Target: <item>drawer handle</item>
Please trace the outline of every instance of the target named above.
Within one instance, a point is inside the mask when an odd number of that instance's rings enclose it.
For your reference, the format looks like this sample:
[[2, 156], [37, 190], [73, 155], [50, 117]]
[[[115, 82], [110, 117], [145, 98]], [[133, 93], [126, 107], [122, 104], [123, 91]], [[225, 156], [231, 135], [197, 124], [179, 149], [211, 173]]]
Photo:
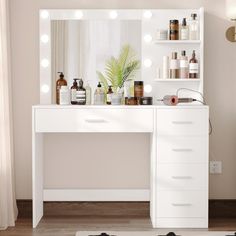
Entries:
[[172, 203], [172, 206], [177, 207], [189, 207], [193, 205], [189, 203], [188, 203]]
[[173, 124], [180, 125], [187, 125], [185, 124], [189, 125], [194, 123], [191, 121], [172, 121]]
[[194, 149], [182, 148], [176, 148], [172, 149], [172, 151], [177, 152], [192, 152], [193, 150]]
[[181, 179], [179, 180], [186, 179], [192, 179], [192, 177], [190, 176], [172, 176], [172, 179]]
[[85, 119], [85, 122], [90, 123], [106, 123], [107, 121], [103, 119], [99, 119], [95, 118], [97, 119], [93, 118], [95, 119]]

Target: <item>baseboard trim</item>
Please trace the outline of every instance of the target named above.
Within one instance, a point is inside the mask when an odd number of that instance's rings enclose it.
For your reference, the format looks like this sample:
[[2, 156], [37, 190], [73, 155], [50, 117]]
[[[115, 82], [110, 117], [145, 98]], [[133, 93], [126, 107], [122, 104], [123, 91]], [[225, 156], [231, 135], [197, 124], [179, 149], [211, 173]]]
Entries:
[[[44, 202], [44, 210], [45, 216], [97, 216], [119, 216], [126, 217], [124, 216], [141, 217], [149, 217], [149, 209], [150, 205], [148, 201], [127, 202], [129, 201], [121, 202], [68, 202], [62, 201], [64, 202]], [[209, 200], [209, 218], [236, 218], [236, 199], [219, 199], [217, 200]], [[19, 210], [18, 218], [32, 218], [32, 200], [17, 200], [18, 212]]]
[[49, 189], [45, 189], [44, 192], [44, 201], [84, 201], [88, 202], [95, 201], [103, 202], [118, 201], [149, 201], [150, 197], [149, 196], [149, 189], [101, 189]]

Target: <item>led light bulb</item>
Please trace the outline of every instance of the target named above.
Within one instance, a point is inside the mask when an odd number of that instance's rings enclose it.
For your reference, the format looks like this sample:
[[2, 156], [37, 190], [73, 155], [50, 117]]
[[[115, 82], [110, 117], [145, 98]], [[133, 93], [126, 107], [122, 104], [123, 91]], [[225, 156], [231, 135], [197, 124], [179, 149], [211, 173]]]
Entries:
[[109, 14], [111, 19], [116, 19], [118, 17], [118, 13], [117, 12], [113, 10], [113, 12], [112, 10]]
[[143, 15], [144, 17], [145, 18], [150, 19], [152, 16], [152, 12], [147, 10], [148, 11], [145, 11]]
[[150, 43], [152, 40], [152, 36], [149, 34], [148, 34], [144, 36], [144, 40], [146, 43]]
[[144, 89], [145, 93], [151, 93], [152, 91], [152, 86], [149, 84], [148, 84], [144, 86]]
[[41, 18], [43, 19], [47, 19], [49, 16], [49, 12], [47, 10], [43, 10], [42, 12], [41, 10]]
[[41, 36], [41, 42], [44, 43], [48, 43], [49, 39], [49, 36], [45, 34]]
[[41, 62], [41, 66], [45, 68], [49, 66], [49, 60], [47, 59], [43, 59]]
[[83, 12], [81, 10], [77, 10], [75, 13], [75, 17], [78, 19], [84, 18], [83, 17]]
[[49, 91], [49, 86], [45, 84], [43, 86], [42, 84], [41, 91], [44, 93], [48, 93]]
[[152, 65], [152, 61], [149, 59], [145, 59], [144, 62], [144, 66], [147, 67], [151, 67]]

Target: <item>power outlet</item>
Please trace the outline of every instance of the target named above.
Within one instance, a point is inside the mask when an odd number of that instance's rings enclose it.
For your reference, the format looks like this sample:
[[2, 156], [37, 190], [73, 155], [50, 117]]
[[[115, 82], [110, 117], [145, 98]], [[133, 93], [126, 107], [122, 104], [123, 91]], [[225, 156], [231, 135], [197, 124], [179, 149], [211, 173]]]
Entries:
[[210, 161], [210, 173], [213, 174], [221, 174], [222, 172], [222, 161]]

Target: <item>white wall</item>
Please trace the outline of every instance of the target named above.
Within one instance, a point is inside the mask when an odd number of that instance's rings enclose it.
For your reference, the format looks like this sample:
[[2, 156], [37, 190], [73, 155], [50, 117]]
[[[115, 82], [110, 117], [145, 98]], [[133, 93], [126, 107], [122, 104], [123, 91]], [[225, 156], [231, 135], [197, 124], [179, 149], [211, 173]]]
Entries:
[[[236, 90], [236, 45], [225, 41], [225, 29], [231, 24], [225, 19], [224, 6], [224, 0], [183, 0], [179, 1], [169, 0], [131, 0], [127, 1], [119, 0], [47, 0], [10, 0], [11, 14], [11, 30], [13, 93], [15, 158], [17, 198], [22, 199], [31, 198], [31, 105], [39, 103], [39, 70], [38, 66], [39, 50], [38, 32], [39, 28], [38, 12], [40, 8], [194, 8], [205, 7], [206, 12], [205, 17], [206, 26], [205, 33], [205, 94], [211, 109], [211, 118], [214, 129], [210, 141], [210, 159], [223, 160], [223, 175], [211, 176], [210, 181], [210, 195], [212, 199], [222, 198], [236, 199], [236, 187], [235, 183], [236, 177], [236, 147], [235, 143], [236, 137], [236, 111], [234, 94]], [[110, 174], [110, 178], [101, 184], [105, 187], [117, 186], [146, 188], [149, 184], [149, 162], [148, 158], [149, 142], [148, 135], [130, 135], [109, 138], [105, 135], [94, 141], [97, 148], [101, 146], [104, 157], [100, 162], [96, 160], [97, 166], [101, 168], [106, 164], [105, 162], [112, 155], [108, 152], [117, 147], [118, 137], [124, 147], [129, 147], [128, 142], [133, 139], [132, 145], [133, 149], [125, 150], [127, 160], [119, 160], [119, 153], [122, 154], [121, 149], [118, 154], [113, 156], [114, 162], [122, 175], [121, 179], [117, 178], [117, 173], [114, 177]], [[71, 148], [71, 144], [79, 142], [85, 143], [81, 137], [70, 137], [71, 142], [62, 137], [47, 136], [48, 145], [52, 140], [62, 143], [67, 147]], [[79, 186], [85, 186], [88, 182], [87, 173], [81, 173]], [[47, 185], [54, 184], [58, 180], [47, 171], [48, 180]], [[78, 163], [88, 165], [88, 161], [84, 162], [82, 157], [76, 154]], [[50, 148], [47, 153], [47, 164], [52, 162]], [[60, 181], [64, 180], [71, 175], [68, 171]], [[105, 143], [109, 146], [107, 153], [104, 144]], [[138, 165], [133, 165], [137, 157]], [[125, 172], [121, 171], [126, 163]], [[135, 146], [140, 147], [134, 153]], [[69, 180], [67, 183], [58, 183], [62, 185], [69, 184]], [[84, 151], [90, 146], [84, 146]], [[59, 168], [61, 162], [57, 159]], [[96, 175], [89, 173], [95, 179]], [[90, 138], [86, 135], [85, 139]]]

